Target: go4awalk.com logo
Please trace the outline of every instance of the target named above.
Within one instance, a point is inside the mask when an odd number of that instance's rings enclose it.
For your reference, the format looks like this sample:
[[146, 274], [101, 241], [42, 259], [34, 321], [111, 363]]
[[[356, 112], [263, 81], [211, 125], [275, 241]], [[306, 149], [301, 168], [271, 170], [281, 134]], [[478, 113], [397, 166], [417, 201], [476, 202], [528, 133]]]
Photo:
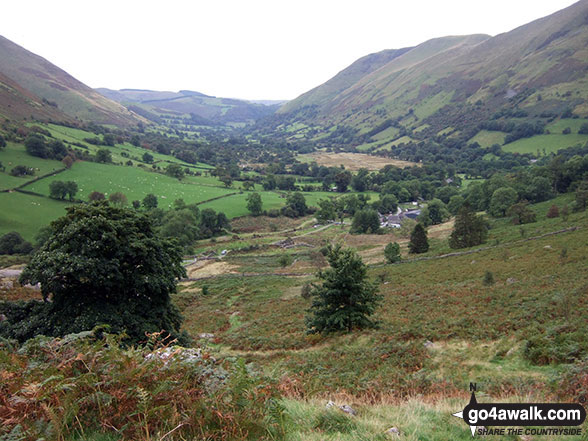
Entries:
[[452, 415], [463, 419], [470, 427], [472, 435], [547, 435], [558, 436], [581, 435], [582, 430], [579, 426], [586, 420], [586, 411], [581, 404], [571, 403], [478, 403], [475, 396], [476, 384], [470, 384], [471, 396], [469, 404], [461, 411]]

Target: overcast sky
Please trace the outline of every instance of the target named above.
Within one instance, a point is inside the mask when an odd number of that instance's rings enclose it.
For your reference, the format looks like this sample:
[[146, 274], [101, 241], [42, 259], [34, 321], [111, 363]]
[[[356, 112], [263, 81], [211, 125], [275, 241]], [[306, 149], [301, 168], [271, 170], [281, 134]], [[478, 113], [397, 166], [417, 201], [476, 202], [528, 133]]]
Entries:
[[573, 4], [570, 0], [335, 0], [166, 0], [102, 0], [93, 2], [81, 0], [2, 0], [0, 19], [0, 34], [57, 65], [91, 87], [134, 88], [175, 91], [187, 89], [218, 96], [248, 99], [291, 99], [327, 80], [359, 57], [385, 49], [413, 46], [435, 37], [480, 33], [494, 35], [505, 32]]

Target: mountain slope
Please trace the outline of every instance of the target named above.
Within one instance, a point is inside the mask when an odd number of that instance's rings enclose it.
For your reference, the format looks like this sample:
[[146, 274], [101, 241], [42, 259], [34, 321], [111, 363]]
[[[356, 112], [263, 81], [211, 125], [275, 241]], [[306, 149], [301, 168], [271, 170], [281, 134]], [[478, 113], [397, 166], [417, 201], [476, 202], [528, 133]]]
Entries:
[[[19, 86], [21, 91], [27, 91], [29, 98], [34, 95], [36, 101], [50, 103], [69, 117], [102, 124], [113, 124], [125, 126], [137, 124], [142, 119], [119, 104], [106, 98], [43, 58], [34, 54], [5, 38], [0, 35], [0, 73]], [[1, 112], [13, 117], [19, 117], [18, 112], [14, 113], [9, 108], [2, 105]]]
[[296, 99], [285, 105], [278, 111], [281, 113], [286, 113], [302, 106], [308, 105], [319, 104], [322, 102], [326, 102], [354, 84], [364, 76], [376, 70], [391, 61], [414, 48], [404, 48], [396, 50], [386, 50], [360, 58], [327, 82], [307, 92]]
[[[424, 130], [431, 138], [444, 129], [468, 131], [498, 111], [505, 109], [521, 109], [530, 117], [549, 114], [560, 114], [568, 108], [581, 117], [588, 115], [588, 0], [583, 0], [566, 9], [503, 34], [493, 37], [478, 35], [434, 39], [409, 49], [377, 68], [355, 76], [357, 61], [328, 82], [302, 95], [281, 108], [278, 115], [280, 124], [303, 123], [313, 127], [323, 128], [347, 126], [364, 134], [387, 121], [395, 121], [410, 129]], [[349, 85], [340, 83], [336, 78], [347, 76], [352, 79]], [[345, 86], [338, 88], [329, 87], [333, 82]]]
[[54, 105], [46, 100], [44, 101], [29, 91], [24, 89], [14, 81], [0, 72], [0, 117], [7, 119], [17, 119], [19, 120], [32, 117], [32, 118], [45, 121], [71, 121], [73, 119], [63, 113]]
[[122, 104], [146, 117], [159, 122], [163, 120], [181, 120], [184, 124], [209, 125], [223, 125], [250, 124], [261, 118], [271, 115], [277, 109], [277, 105], [267, 105], [235, 99], [210, 96], [197, 92], [185, 90], [174, 92], [133, 89], [112, 90], [100, 87], [97, 91], [103, 95]]

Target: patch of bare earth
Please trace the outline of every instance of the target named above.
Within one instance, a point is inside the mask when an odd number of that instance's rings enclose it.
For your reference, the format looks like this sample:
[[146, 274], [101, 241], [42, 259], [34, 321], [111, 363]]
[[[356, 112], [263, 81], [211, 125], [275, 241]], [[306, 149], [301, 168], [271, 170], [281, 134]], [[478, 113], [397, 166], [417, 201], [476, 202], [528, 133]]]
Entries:
[[224, 274], [238, 273], [238, 266], [227, 263], [229, 262], [210, 260], [201, 260], [187, 267], [186, 270], [189, 278], [196, 278], [211, 277]]
[[357, 153], [326, 153], [316, 152], [308, 155], [311, 159], [315, 161], [320, 165], [337, 167], [343, 164], [347, 170], [356, 171], [362, 168], [370, 170], [378, 170], [385, 167], [386, 165], [390, 165], [401, 168], [419, 165], [417, 163], [370, 155]]

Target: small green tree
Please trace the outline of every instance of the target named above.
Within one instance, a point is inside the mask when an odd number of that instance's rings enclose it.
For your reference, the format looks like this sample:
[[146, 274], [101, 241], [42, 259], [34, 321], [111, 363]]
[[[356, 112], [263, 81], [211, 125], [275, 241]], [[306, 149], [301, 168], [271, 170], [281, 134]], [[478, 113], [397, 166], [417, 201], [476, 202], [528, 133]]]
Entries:
[[475, 212], [468, 203], [465, 203], [460, 209], [456, 217], [454, 227], [449, 239], [449, 246], [454, 249], [470, 247], [485, 243], [487, 236], [488, 227], [487, 223], [482, 216], [477, 216]]
[[25, 141], [25, 148], [28, 154], [38, 157], [43, 158], [48, 158], [50, 153], [45, 143], [45, 139], [42, 135], [35, 133], [29, 135]]
[[511, 217], [513, 224], [517, 225], [536, 222], [536, 215], [534, 211], [530, 209], [526, 201], [522, 201], [511, 206], [507, 211], [507, 215]]
[[96, 153], [95, 158], [96, 162], [103, 163], [111, 163], [112, 161], [112, 155], [109, 149], [99, 149]]
[[141, 204], [145, 210], [152, 210], [158, 207], [158, 200], [156, 195], [150, 193], [145, 196]]
[[484, 286], [490, 286], [494, 284], [495, 282], [493, 273], [490, 271], [486, 271], [482, 281]]
[[68, 188], [66, 183], [62, 181], [56, 180], [57, 181], [52, 181], [49, 186], [50, 193], [50, 197], [56, 199], [65, 199], [65, 196], [66, 198], [68, 192]]
[[17, 232], [9, 232], [0, 237], [0, 255], [27, 254], [29, 254], [33, 249], [32, 245], [27, 241], [24, 240], [21, 235]]
[[306, 200], [303, 194], [299, 192], [295, 192], [288, 195], [287, 200], [287, 204], [282, 210], [285, 215], [291, 217], [300, 217], [304, 216], [308, 212], [308, 208], [306, 204]]
[[103, 200], [105, 200], [106, 199], [105, 194], [97, 191], [94, 191], [89, 194], [88, 199], [91, 202], [95, 202]]
[[331, 199], [322, 199], [318, 201], [319, 208], [316, 213], [316, 218], [319, 223], [326, 223], [330, 221], [334, 221], [337, 215], [336, 206], [335, 202]]
[[578, 187], [575, 194], [574, 211], [585, 211], [588, 204], [588, 181], [583, 181]]
[[174, 163], [170, 163], [165, 169], [165, 173], [169, 176], [176, 178], [180, 180], [184, 177], [185, 173], [184, 169], [178, 164]]
[[125, 195], [121, 192], [115, 192], [111, 194], [110, 194], [108, 199], [113, 205], [121, 207], [127, 205], [128, 201], [126, 195]]
[[429, 248], [427, 233], [424, 227], [421, 223], [417, 223], [414, 228], [410, 236], [409, 249], [410, 254], [418, 254], [427, 252]]
[[313, 285], [310, 295], [313, 300], [306, 319], [307, 328], [309, 333], [328, 333], [340, 331], [350, 332], [355, 328], [373, 327], [376, 323], [370, 318], [381, 301], [381, 297], [378, 293], [376, 285], [367, 279], [367, 267], [362, 261], [359, 255], [352, 249], [343, 249], [340, 244], [334, 247], [328, 246], [326, 252], [330, 268], [323, 271], [319, 271], [318, 276], [322, 281], [322, 285]]
[[152, 163], [154, 159], [153, 155], [147, 152], [144, 152], [142, 156], [142, 161], [146, 163], [150, 164]]
[[390, 263], [395, 263], [401, 261], [400, 246], [399, 244], [395, 242], [391, 242], [385, 247], [384, 252], [385, 257], [387, 262]]
[[258, 216], [262, 213], [263, 209], [262, 200], [260, 195], [256, 192], [249, 194], [246, 199], [247, 203], [247, 208], [253, 216]]
[[6, 147], [6, 142], [3, 136], [1, 134], [0, 137], [0, 149], [2, 149]]
[[229, 175], [222, 175], [224, 176], [220, 176], [219, 179], [223, 184], [226, 188], [232, 187], [233, 183], [233, 180], [231, 176]]
[[73, 201], [78, 191], [78, 186], [76, 182], [72, 181], [66, 181], [64, 184], [66, 193], [70, 201]]

